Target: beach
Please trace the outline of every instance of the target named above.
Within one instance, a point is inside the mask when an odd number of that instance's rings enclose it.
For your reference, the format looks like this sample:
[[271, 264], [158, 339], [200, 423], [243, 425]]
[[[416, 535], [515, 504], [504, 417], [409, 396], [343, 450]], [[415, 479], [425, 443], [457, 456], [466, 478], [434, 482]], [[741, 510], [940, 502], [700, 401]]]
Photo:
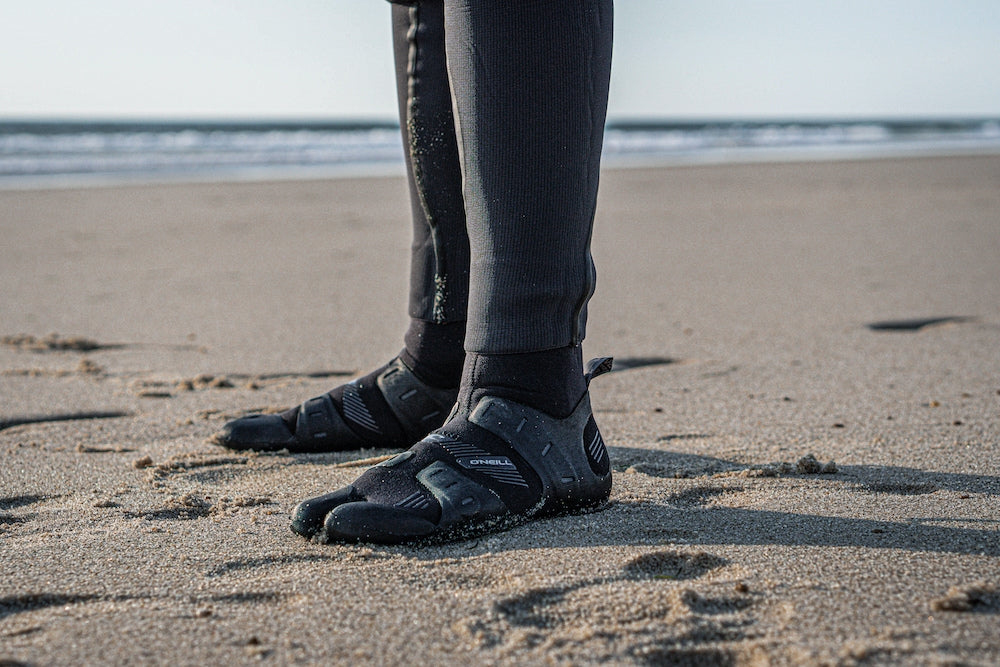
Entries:
[[329, 545], [305, 541], [288, 530], [289, 514], [298, 501], [342, 487], [390, 449], [314, 454], [232, 452], [213, 445], [210, 438], [229, 418], [293, 406], [388, 361], [402, 346], [410, 243], [409, 200], [401, 177], [17, 190], [0, 192], [0, 664], [718, 664], [722, 665], [861, 664], [991, 665], [1000, 662], [1000, 155], [609, 169], [603, 173], [593, 243], [599, 285], [590, 306], [585, 356], [615, 356], [617, 371], [594, 380], [591, 396], [615, 471], [611, 503], [593, 514], [544, 519], [492, 536], [435, 546]]

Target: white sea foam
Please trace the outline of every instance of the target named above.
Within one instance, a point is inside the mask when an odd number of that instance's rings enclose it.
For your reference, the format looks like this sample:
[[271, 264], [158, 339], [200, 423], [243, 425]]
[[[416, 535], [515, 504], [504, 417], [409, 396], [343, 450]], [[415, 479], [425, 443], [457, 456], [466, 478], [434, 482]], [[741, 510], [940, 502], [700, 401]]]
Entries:
[[266, 131], [220, 130], [207, 131], [184, 129], [174, 131], [33, 133], [27, 132], [0, 134], [0, 176], [89, 173], [191, 171], [262, 166], [300, 166], [402, 160], [402, 151], [398, 131], [374, 128], [366, 130], [270, 130]]
[[[403, 148], [398, 128], [383, 124], [342, 125], [245, 123], [32, 123], [0, 122], [0, 187], [72, 180], [103, 182], [144, 180], [272, 178], [364, 174], [376, 172], [402, 172]], [[939, 151], [970, 149], [1000, 150], [1000, 120], [960, 121], [780, 122], [667, 122], [610, 124], [605, 133], [604, 159], [609, 165], [652, 164], [699, 161], [741, 161], [784, 156], [799, 159], [833, 156], [889, 154], [914, 150]]]

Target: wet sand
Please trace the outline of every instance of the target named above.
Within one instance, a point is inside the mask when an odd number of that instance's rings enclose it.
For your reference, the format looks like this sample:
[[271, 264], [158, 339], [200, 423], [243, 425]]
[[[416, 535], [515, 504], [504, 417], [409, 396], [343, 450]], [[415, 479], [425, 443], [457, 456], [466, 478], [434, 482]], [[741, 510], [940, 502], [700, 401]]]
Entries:
[[206, 442], [225, 420], [248, 412], [292, 406], [390, 358], [401, 346], [407, 274], [408, 206], [402, 179], [146, 186], [0, 193], [0, 664], [383, 664], [523, 663], [700, 664], [997, 664], [1000, 653], [1000, 156], [606, 171], [593, 244], [600, 278], [585, 353], [617, 356], [620, 370], [594, 382], [593, 399], [616, 474], [611, 504], [596, 514], [542, 520], [492, 537], [434, 547], [331, 546], [306, 542], [288, 531], [288, 514], [297, 501], [349, 483], [380, 450], [314, 455], [232, 453]]

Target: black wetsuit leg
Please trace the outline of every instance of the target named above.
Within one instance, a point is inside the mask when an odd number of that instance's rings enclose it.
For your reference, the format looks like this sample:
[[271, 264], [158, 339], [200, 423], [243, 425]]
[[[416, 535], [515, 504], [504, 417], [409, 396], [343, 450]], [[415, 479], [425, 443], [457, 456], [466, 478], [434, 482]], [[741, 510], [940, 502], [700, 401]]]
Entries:
[[440, 0], [408, 5], [394, 4], [392, 8], [394, 51], [399, 110], [410, 191], [413, 223], [409, 312], [410, 318], [438, 324], [458, 322], [466, 320], [469, 278], [469, 247], [466, 229], [461, 170], [455, 133], [452, 102], [446, 63], [443, 4]]
[[445, 0], [445, 34], [448, 69], [456, 107], [459, 150], [463, 166], [465, 207], [471, 250], [471, 274], [466, 351], [497, 354], [528, 352], [578, 345], [585, 334], [586, 306], [594, 288], [596, 276], [590, 250], [610, 75], [613, 6], [611, 0], [557, 0], [519, 1]]

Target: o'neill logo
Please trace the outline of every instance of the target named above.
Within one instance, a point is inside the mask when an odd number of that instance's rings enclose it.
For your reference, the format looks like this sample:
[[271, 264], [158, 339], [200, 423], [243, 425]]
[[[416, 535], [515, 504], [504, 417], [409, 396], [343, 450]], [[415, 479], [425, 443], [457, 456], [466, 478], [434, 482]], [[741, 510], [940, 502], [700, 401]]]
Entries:
[[457, 462], [465, 468], [490, 467], [506, 467], [515, 468], [514, 464], [508, 457], [488, 456], [478, 456], [476, 457], [466, 457], [458, 458]]

